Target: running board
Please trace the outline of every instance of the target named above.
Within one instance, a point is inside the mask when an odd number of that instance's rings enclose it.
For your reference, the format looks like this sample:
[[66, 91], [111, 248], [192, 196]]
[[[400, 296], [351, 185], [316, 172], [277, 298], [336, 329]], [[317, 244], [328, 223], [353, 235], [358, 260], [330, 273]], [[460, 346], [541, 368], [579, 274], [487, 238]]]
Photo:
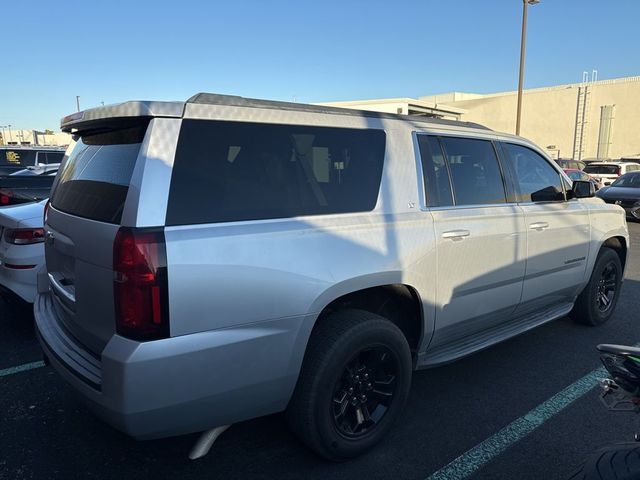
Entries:
[[496, 344], [528, 331], [543, 324], [567, 315], [573, 307], [573, 303], [565, 303], [546, 309], [533, 315], [500, 324], [494, 327], [450, 343], [438, 346], [418, 356], [417, 368], [429, 368], [448, 363]]

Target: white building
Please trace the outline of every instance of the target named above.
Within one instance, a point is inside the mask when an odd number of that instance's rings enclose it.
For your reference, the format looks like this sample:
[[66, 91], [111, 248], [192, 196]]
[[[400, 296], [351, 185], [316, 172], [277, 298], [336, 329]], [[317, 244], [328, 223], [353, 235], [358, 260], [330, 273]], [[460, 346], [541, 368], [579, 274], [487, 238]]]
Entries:
[[42, 131], [27, 129], [17, 129], [6, 126], [0, 126], [0, 145], [28, 145], [51, 146], [67, 146], [71, 140], [71, 136], [63, 132]]

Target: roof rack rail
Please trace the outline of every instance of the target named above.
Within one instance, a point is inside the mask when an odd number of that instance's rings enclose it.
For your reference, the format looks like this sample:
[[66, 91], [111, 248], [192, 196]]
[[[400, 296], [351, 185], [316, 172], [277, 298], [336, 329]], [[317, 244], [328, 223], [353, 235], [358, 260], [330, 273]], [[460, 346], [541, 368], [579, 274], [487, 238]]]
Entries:
[[237, 96], [208, 93], [202, 92], [194, 95], [187, 100], [186, 103], [208, 105], [217, 105], [275, 109], [319, 113], [360, 116], [379, 118], [400, 120], [410, 122], [426, 123], [444, 125], [458, 126], [486, 130], [492, 130], [487, 127], [476, 123], [428, 117], [389, 113], [344, 108], [309, 104], [248, 98]]

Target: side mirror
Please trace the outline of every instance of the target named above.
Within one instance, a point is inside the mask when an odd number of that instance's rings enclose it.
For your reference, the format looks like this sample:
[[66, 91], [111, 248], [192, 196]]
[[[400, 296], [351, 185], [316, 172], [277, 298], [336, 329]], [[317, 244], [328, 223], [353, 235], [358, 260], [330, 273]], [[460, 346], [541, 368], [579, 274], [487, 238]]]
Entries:
[[572, 191], [573, 193], [572, 198], [587, 198], [594, 197], [596, 193], [595, 186], [591, 181], [585, 181], [577, 180], [573, 182]]

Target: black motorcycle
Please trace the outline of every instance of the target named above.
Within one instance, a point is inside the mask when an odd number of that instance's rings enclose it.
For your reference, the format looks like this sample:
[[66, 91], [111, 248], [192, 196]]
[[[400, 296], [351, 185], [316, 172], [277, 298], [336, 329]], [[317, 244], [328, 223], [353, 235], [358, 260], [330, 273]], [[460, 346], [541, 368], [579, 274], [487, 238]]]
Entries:
[[[599, 380], [603, 391], [599, 397], [607, 409], [611, 411], [640, 413], [640, 348], [617, 345], [602, 344], [597, 346], [601, 360], [611, 377]], [[635, 433], [635, 442], [616, 444], [602, 448], [591, 455], [575, 474], [570, 478], [574, 480], [640, 480], [640, 433]]]

